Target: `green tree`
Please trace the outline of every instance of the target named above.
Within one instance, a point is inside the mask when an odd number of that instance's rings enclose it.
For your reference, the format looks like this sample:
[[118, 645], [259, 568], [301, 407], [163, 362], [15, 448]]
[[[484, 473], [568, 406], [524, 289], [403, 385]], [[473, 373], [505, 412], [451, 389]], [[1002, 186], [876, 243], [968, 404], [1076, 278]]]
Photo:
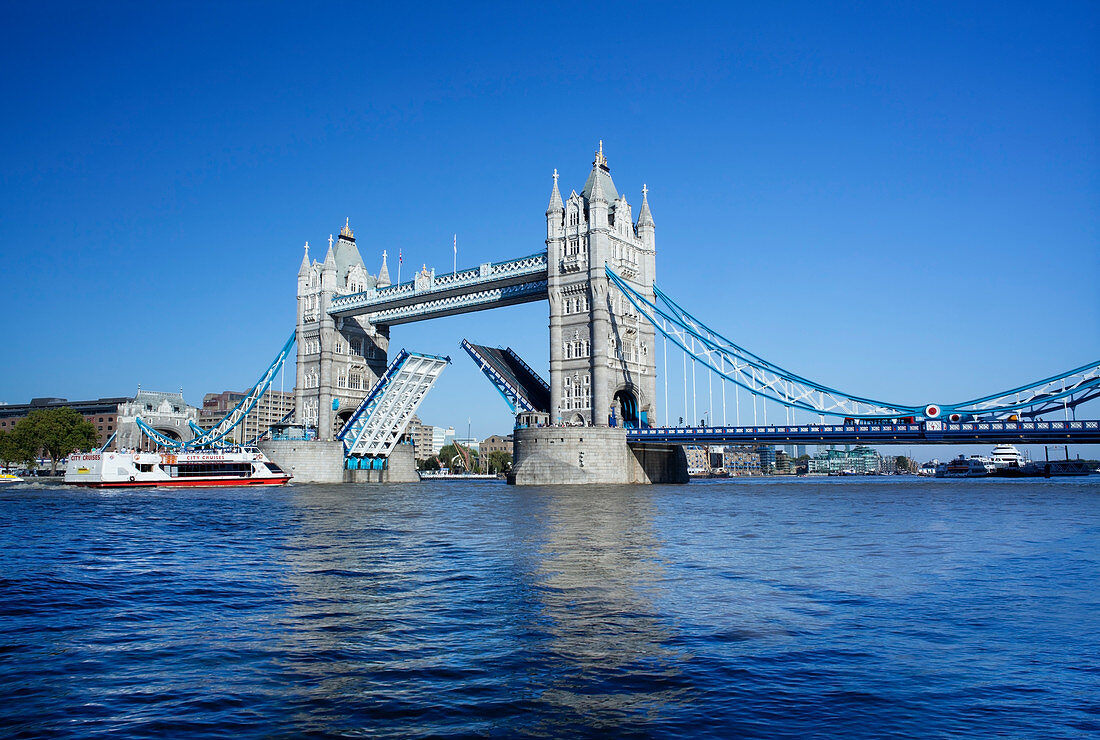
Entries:
[[0, 430], [0, 464], [5, 468], [9, 467], [14, 463], [23, 461], [23, 457], [17, 445], [15, 436], [13, 431], [4, 430]]
[[905, 472], [909, 472], [912, 470], [913, 464], [911, 460], [906, 456], [897, 456], [895, 460], [896, 469]]
[[78, 449], [93, 449], [98, 443], [98, 434], [95, 426], [70, 407], [33, 410], [16, 425], [16, 432], [25, 425], [27, 443], [37, 456], [39, 451], [44, 452], [51, 460], [51, 472], [56, 472], [57, 462]]
[[510, 469], [512, 462], [512, 455], [504, 451], [495, 451], [488, 454], [487, 460], [488, 472], [495, 474], [505, 472]]
[[37, 467], [37, 459], [41, 448], [33, 434], [32, 425], [27, 423], [27, 417], [19, 421], [11, 431], [7, 445], [13, 461], [20, 462], [31, 471]]

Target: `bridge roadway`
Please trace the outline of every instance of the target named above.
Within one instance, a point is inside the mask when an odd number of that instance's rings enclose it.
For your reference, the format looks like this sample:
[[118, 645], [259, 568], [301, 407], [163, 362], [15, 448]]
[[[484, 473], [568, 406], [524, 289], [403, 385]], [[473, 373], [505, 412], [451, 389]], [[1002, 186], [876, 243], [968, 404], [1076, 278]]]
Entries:
[[826, 425], [689, 427], [656, 427], [627, 430], [627, 443], [656, 442], [715, 444], [740, 444], [759, 443], [782, 444], [854, 444], [877, 445], [904, 444], [1100, 444], [1100, 421], [1096, 420], [1066, 421], [992, 421], [958, 422], [929, 421], [910, 424]]

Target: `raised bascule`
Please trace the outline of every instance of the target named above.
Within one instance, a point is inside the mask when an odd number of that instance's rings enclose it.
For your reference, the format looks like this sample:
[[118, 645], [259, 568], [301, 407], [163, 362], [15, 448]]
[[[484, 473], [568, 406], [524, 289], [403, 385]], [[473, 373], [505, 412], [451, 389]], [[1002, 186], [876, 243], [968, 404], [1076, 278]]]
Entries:
[[[1100, 443], [1100, 421], [1075, 419], [1077, 406], [1100, 397], [1100, 363], [1094, 363], [1030, 384], [959, 403], [898, 404], [847, 393], [807, 379], [759, 357], [716, 332], [656, 286], [655, 226], [644, 184], [637, 213], [616, 187], [601, 142], [581, 191], [562, 196], [556, 169], [546, 214], [545, 248], [528, 255], [441, 274], [424, 266], [409, 281], [391, 284], [385, 250], [377, 276], [367, 271], [348, 221], [320, 261], [310, 261], [308, 242], [298, 274], [297, 357], [294, 422], [316, 439], [272, 440], [264, 449], [300, 480], [414, 480], [409, 446], [398, 444], [411, 417], [450, 359], [404, 351], [387, 365], [391, 326], [536, 301], [549, 303], [549, 381], [510, 350], [462, 341], [462, 345], [517, 417], [512, 481], [519, 484], [686, 482], [685, 443], [779, 444]], [[668, 408], [668, 346], [684, 356], [684, 410], [688, 409], [687, 362], [720, 383], [722, 423], [718, 424], [710, 393], [709, 423], [671, 425], [658, 417], [658, 355], [663, 360], [663, 408]], [[218, 441], [243, 418], [290, 351], [291, 341], [237, 409], [211, 430], [194, 429], [198, 444]], [[752, 401], [752, 423], [741, 424], [740, 394]], [[735, 422], [726, 423], [727, 387], [734, 393]], [[783, 424], [768, 424], [768, 404], [785, 415]], [[765, 418], [756, 417], [759, 399]]]

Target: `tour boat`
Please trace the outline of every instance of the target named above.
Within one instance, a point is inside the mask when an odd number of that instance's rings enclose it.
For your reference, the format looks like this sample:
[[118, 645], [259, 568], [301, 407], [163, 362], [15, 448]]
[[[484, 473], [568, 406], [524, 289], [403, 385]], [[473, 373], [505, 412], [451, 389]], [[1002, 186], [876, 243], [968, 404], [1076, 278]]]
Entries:
[[108, 452], [74, 453], [68, 457], [65, 474], [65, 482], [72, 485], [95, 487], [126, 487], [175, 486], [184, 487], [280, 485], [287, 483], [291, 477], [255, 447], [229, 447], [219, 449], [172, 452]]

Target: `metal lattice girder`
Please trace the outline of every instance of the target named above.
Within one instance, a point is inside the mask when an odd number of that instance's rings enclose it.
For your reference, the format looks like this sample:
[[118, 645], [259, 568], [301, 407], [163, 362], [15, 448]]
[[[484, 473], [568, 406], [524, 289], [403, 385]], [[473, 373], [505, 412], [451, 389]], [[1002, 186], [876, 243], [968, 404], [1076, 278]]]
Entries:
[[690, 314], [655, 286], [652, 299], [640, 293], [608, 267], [607, 276], [639, 312], [664, 336], [718, 375], [755, 394], [788, 407], [825, 415], [858, 418], [913, 416], [933, 417], [950, 414], [995, 417], [1017, 412], [1029, 417], [1056, 410], [1070, 408], [1100, 396], [1100, 363], [1094, 363], [1027, 385], [962, 403], [914, 405], [889, 403], [846, 393], [809, 380], [767, 361], [730, 341]]
[[295, 333], [292, 333], [281, 349], [278, 355], [258, 381], [228, 414], [210, 429], [204, 431], [196, 425], [191, 426], [198, 435], [184, 446], [188, 447], [209, 446], [220, 441], [236, 427], [254, 407], [277, 374], [288, 356], [295, 342]]
[[537, 300], [546, 297], [547, 263], [546, 251], [520, 258], [494, 263], [486, 263], [474, 268], [437, 276], [434, 271], [418, 274], [413, 280], [379, 289], [373, 288], [363, 292], [334, 298], [328, 311], [333, 317], [364, 316], [372, 323], [392, 325], [515, 303]]
[[336, 437], [343, 443], [346, 456], [387, 457], [398, 443], [408, 424], [426, 395], [450, 360], [446, 357], [414, 353], [402, 350]]
[[473, 344], [464, 339], [461, 346], [478, 365], [481, 370], [499, 392], [514, 414], [525, 411], [534, 412], [549, 412], [550, 398], [550, 386], [510, 348], [498, 349]]
[[1100, 363], [1094, 363], [1034, 383], [969, 401], [945, 406], [948, 411], [977, 416], [993, 416], [1014, 411], [1022, 411], [1021, 416], [1033, 418], [1042, 414], [1075, 407], [1100, 396]]
[[181, 448], [183, 444], [181, 441], [173, 439], [162, 434], [149, 425], [140, 417], [135, 417], [135, 423], [144, 434], [166, 448], [175, 449]]
[[395, 325], [483, 310], [543, 300], [547, 298], [548, 284], [546, 279], [505, 287], [471, 291], [440, 298], [425, 298], [422, 302], [367, 314], [367, 320], [376, 325]]

